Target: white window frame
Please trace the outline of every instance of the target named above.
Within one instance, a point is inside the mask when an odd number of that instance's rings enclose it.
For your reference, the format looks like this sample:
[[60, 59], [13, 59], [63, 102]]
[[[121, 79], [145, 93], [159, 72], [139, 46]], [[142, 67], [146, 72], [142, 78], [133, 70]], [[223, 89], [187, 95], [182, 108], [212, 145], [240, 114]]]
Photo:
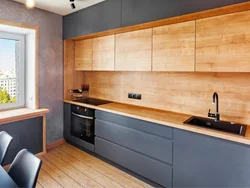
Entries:
[[5, 110], [11, 109], [20, 108], [25, 106], [25, 50], [25, 35], [18, 34], [5, 32], [0, 32], [0, 38], [4, 39], [17, 40], [19, 41], [19, 61], [16, 68], [18, 70], [16, 75], [17, 79], [16, 86], [17, 86], [16, 91], [18, 94], [16, 100], [17, 98], [17, 102], [14, 103], [0, 104], [0, 111]]

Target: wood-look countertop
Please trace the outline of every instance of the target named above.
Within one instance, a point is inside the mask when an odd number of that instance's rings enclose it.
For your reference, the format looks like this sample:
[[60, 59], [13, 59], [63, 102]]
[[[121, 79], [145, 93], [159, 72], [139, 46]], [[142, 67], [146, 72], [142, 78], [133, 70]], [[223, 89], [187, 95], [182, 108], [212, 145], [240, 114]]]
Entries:
[[102, 105], [97, 106], [81, 103], [68, 100], [64, 100], [64, 102], [77, 105], [91, 108], [108, 112], [116, 114], [134, 118], [151, 122], [171, 127], [184, 130], [193, 132], [210, 136], [227, 140], [245, 144], [250, 145], [250, 126], [248, 126], [247, 131], [245, 137], [228, 133], [223, 132], [209, 129], [190, 125], [182, 123], [193, 115], [182, 114], [166, 111], [159, 110], [153, 109], [137, 106], [119, 103], [114, 102]]
[[25, 108], [21, 108], [19, 109], [10, 110], [4, 111], [0, 111], [0, 125], [3, 124], [19, 121], [26, 119], [28, 119], [36, 117], [42, 116], [50, 111], [47, 109], [33, 109]]

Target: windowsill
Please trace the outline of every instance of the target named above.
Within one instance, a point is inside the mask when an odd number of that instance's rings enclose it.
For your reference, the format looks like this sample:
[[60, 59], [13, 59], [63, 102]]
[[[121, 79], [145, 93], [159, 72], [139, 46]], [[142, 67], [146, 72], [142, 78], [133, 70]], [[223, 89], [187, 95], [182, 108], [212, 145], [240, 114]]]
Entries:
[[49, 111], [49, 109], [33, 109], [25, 108], [22, 108], [18, 109], [4, 111], [0, 111], [0, 125], [9, 123], [23, 120], [28, 119], [30, 119], [36, 117], [42, 116], [48, 113]]

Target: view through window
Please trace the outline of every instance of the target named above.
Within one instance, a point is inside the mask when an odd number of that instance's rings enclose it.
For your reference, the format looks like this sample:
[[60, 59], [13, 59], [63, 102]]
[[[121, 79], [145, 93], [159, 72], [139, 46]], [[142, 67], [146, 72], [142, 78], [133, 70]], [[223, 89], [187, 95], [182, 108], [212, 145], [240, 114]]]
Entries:
[[8, 33], [4, 33], [0, 32], [0, 110], [4, 109], [24, 106], [24, 36]]
[[4, 39], [0, 38], [0, 104], [13, 103], [15, 103], [17, 99], [17, 87], [16, 89], [17, 83], [17, 62], [16, 51], [17, 49], [16, 44], [19, 42], [15, 40]]

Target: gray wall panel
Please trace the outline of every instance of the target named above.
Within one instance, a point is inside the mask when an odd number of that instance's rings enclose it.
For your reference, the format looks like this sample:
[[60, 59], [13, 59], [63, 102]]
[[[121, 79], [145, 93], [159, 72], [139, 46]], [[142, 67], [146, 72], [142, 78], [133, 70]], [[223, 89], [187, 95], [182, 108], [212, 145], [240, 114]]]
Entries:
[[42, 117], [38, 117], [32, 119], [24, 120], [12, 123], [1, 125], [0, 126], [0, 131], [5, 131], [13, 137], [13, 139], [10, 145], [7, 153], [6, 158], [4, 161], [4, 165], [10, 164], [11, 163], [18, 152], [23, 149], [27, 149], [33, 153], [36, 154], [42, 152], [43, 148], [43, 122]]

